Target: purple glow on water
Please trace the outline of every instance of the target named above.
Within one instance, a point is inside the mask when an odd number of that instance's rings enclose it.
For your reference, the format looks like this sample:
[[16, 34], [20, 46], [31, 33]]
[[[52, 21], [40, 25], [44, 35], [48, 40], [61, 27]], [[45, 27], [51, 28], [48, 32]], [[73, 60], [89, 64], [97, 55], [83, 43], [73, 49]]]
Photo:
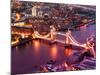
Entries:
[[[71, 50], [67, 51], [66, 50], [62, 45], [58, 44], [54, 44], [52, 45], [45, 42], [41, 42], [38, 40], [35, 40], [31, 41], [22, 46], [14, 48], [12, 48], [11, 53], [12, 62], [11, 60], [12, 73], [33, 73], [34, 71], [33, 67], [37, 65], [37, 66], [41, 65], [45, 65], [48, 61], [52, 59], [52, 60], [56, 60], [58, 62], [55, 64], [60, 64], [65, 61], [67, 56], [66, 55], [67, 53], [65, 52], [69, 52], [69, 54], [69, 56], [72, 51], [72, 53], [76, 50], [69, 49]], [[93, 34], [95, 34], [95, 25], [93, 25], [89, 26], [85, 31], [72, 31], [72, 35], [77, 41], [81, 43], [85, 43], [86, 42], [86, 38]], [[64, 40], [64, 36], [63, 38], [59, 36], [60, 39]]]

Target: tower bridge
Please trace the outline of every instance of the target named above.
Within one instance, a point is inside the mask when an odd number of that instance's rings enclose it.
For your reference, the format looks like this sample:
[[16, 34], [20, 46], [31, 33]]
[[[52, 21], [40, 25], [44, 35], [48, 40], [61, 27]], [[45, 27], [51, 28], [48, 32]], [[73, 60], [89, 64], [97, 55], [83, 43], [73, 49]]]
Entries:
[[[84, 48], [85, 50], [90, 50], [91, 53], [95, 56], [94, 43], [91, 44], [91, 41], [93, 41], [93, 38], [92, 37], [86, 40], [86, 43], [84, 43], [83, 44], [77, 41], [74, 37], [72, 36], [71, 31], [69, 30], [66, 33], [57, 32], [56, 29], [52, 26], [50, 32], [47, 34], [46, 35], [41, 35], [41, 34], [40, 35], [38, 31], [33, 31], [32, 28], [30, 29], [29, 27], [28, 29], [25, 30], [23, 30], [24, 28], [22, 28], [19, 30], [19, 28], [17, 30], [16, 27], [14, 27], [12, 28], [13, 31], [18, 31], [16, 33], [19, 33], [21, 35], [23, 34], [24, 37], [27, 34], [27, 35], [32, 35], [33, 38], [34, 40], [35, 38], [43, 39], [43, 40], [51, 41], [51, 42], [57, 42], [57, 43], [65, 44], [65, 45], [73, 45], [73, 46], [78, 46], [78, 47], [81, 47]], [[61, 35], [62, 37], [65, 37], [65, 39], [64, 40], [59, 40], [59, 39], [57, 39], [57, 35]], [[20, 30], [22, 33], [20, 33]], [[24, 32], [21, 31], [24, 31]], [[15, 33], [15, 32], [14, 32]], [[26, 32], [26, 33], [25, 33]]]
[[[64, 44], [66, 45], [70, 45], [68, 44], [72, 45], [84, 48], [86, 50], [91, 50], [89, 51], [93, 54], [94, 58], [95, 56], [94, 43], [91, 44], [89, 40], [86, 40], [86, 43], [83, 43], [83, 44], [79, 42], [76, 40], [75, 39], [72, 35], [70, 30], [67, 31], [66, 34], [59, 32], [58, 33], [54, 27], [51, 27], [50, 33], [46, 34], [48, 35], [42, 36], [42, 35], [37, 32], [39, 31], [34, 31], [34, 37], [37, 38], [51, 41]], [[57, 39], [56, 40], [57, 35], [60, 35], [66, 38], [65, 39], [64, 41]], [[92, 39], [94, 38], [90, 38]], [[94, 40], [92, 40], [92, 41], [93, 41]]]

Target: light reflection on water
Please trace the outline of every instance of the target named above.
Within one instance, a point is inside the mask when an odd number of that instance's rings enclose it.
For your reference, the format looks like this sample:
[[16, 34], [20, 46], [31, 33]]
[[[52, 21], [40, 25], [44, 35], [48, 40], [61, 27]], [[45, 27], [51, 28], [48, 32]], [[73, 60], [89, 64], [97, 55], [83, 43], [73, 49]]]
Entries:
[[[43, 42], [42, 40], [42, 42], [39, 40], [34, 40], [33, 39], [32, 44], [33, 49], [32, 49], [34, 53], [33, 54], [38, 57], [35, 58], [38, 58], [40, 56], [44, 55], [44, 54], [48, 57], [53, 60], [56, 60], [58, 55], [58, 46], [56, 44], [48, 45], [48, 44]], [[41, 58], [45, 58], [47, 57], [43, 57]]]
[[65, 56], [71, 56], [73, 52], [71, 48], [66, 48], [65, 51]]
[[14, 48], [16, 49], [16, 53], [19, 54], [19, 47], [17, 46]]
[[34, 40], [36, 41], [32, 41], [32, 45], [34, 48], [35, 55], [38, 55], [40, 51], [40, 44], [39, 40]]
[[57, 49], [57, 45], [56, 44], [52, 46], [51, 45], [50, 51], [51, 57], [52, 59], [56, 59], [57, 57], [58, 50]]

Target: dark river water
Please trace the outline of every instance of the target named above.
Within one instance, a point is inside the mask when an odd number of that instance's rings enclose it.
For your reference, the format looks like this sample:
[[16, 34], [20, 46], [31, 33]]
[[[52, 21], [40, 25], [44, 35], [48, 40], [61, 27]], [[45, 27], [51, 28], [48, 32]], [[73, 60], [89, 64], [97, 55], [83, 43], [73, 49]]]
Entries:
[[[20, 46], [15, 47], [11, 49], [11, 72], [16, 74], [17, 73], [32, 73], [33, 71], [33, 66], [38, 65], [45, 65], [48, 61], [52, 60], [56, 60], [58, 62], [55, 64], [59, 64], [65, 61], [67, 56], [71, 56], [70, 55], [74, 53], [72, 52], [78, 51], [73, 49], [68, 49], [63, 46], [64, 45], [56, 44], [47, 44], [49, 43], [44, 41], [38, 40], [33, 40], [31, 41], [30, 41]], [[92, 25], [88, 27], [85, 29], [86, 28], [82, 28], [78, 31], [72, 31], [72, 35], [77, 41], [81, 43], [85, 43], [86, 42], [86, 38], [93, 34], [95, 34], [95, 25]], [[60, 36], [59, 35], [57, 39], [65, 40], [64, 39], [64, 37]]]

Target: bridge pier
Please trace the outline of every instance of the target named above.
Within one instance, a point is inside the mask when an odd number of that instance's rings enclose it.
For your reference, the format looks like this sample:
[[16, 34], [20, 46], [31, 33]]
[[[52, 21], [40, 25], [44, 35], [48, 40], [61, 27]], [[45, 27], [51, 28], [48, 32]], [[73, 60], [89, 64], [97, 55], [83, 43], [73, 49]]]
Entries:
[[66, 33], [65, 45], [65, 48], [72, 48], [71, 40], [70, 40], [69, 36], [71, 33], [72, 32], [68, 30]]
[[51, 41], [55, 41], [56, 39], [56, 30], [53, 25], [52, 27], [51, 25], [50, 36]]
[[67, 37], [66, 36], [65, 43], [65, 48], [72, 48], [72, 45], [70, 39]]

